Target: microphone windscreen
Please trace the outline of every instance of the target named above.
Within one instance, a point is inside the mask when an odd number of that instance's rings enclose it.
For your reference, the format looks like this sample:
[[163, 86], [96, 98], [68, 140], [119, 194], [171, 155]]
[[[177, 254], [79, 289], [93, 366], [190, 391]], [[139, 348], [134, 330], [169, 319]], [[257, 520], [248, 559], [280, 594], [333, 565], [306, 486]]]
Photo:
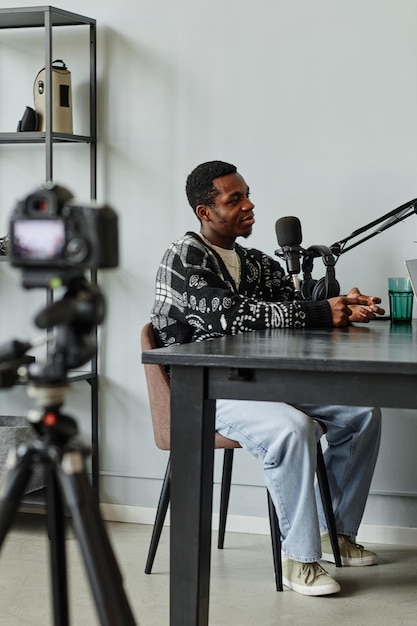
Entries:
[[278, 219], [275, 226], [277, 239], [279, 244], [281, 247], [288, 246], [299, 246], [302, 241], [302, 234], [300, 221], [297, 217], [289, 216]]

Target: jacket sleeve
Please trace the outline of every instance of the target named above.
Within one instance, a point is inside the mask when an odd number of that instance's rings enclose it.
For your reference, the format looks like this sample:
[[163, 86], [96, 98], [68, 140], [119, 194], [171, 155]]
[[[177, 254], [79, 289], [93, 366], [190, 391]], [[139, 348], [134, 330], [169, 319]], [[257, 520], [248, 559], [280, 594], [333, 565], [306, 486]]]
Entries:
[[326, 322], [329, 306], [327, 301], [319, 303], [293, 301], [275, 302], [269, 302], [255, 299], [233, 292], [217, 275], [205, 270], [196, 271], [196, 268], [189, 268], [185, 277], [184, 306], [184, 315], [188, 324], [194, 326], [198, 335], [232, 335], [242, 332], [268, 328], [299, 328], [312, 325], [331, 325]]
[[[217, 264], [215, 255], [209, 254], [204, 265], [189, 265], [185, 268], [184, 293], [184, 312], [187, 323], [195, 328], [195, 339], [204, 339], [209, 336], [230, 335], [264, 328], [300, 328], [308, 326], [331, 326], [330, 308], [327, 302], [313, 302], [299, 301], [295, 299], [291, 280], [284, 276], [280, 264], [265, 255], [261, 257], [259, 264], [259, 276], [255, 282], [257, 290], [262, 289], [262, 295], [258, 293], [252, 295], [249, 288], [244, 289], [243, 293], [237, 293]], [[252, 266], [256, 259], [251, 259]], [[273, 267], [268, 269], [268, 263]]]
[[[314, 303], [294, 300], [285, 300], [286, 294], [291, 293], [291, 287], [280, 288], [276, 280], [266, 280], [264, 293], [269, 297], [262, 300], [259, 293], [250, 294], [250, 289], [245, 289], [243, 293], [237, 293], [232, 282], [223, 268], [222, 263], [215, 254], [205, 248], [203, 244], [194, 244], [184, 241], [180, 247], [177, 243], [167, 251], [157, 276], [157, 298], [154, 308], [154, 325], [161, 331], [165, 328], [164, 344], [168, 341], [167, 337], [175, 335], [176, 341], [199, 341], [215, 337], [268, 328], [300, 328], [311, 325], [324, 326], [331, 326], [330, 308], [327, 301]], [[280, 295], [282, 301], [277, 301]], [[253, 282], [260, 285], [258, 280]]]

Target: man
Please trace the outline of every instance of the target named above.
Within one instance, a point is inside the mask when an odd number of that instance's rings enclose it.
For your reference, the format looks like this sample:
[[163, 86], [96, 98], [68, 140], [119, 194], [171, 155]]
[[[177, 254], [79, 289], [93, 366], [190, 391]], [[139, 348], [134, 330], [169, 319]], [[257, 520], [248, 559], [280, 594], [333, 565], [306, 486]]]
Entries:
[[[344, 326], [351, 322], [366, 322], [385, 312], [378, 305], [380, 298], [362, 295], [356, 287], [345, 297], [336, 297], [317, 302], [295, 299], [291, 276], [286, 276], [279, 262], [258, 250], [245, 248], [236, 243], [237, 237], [249, 237], [254, 223], [254, 205], [249, 197], [249, 188], [235, 166], [221, 161], [212, 161], [198, 166], [188, 177], [186, 188], [188, 200], [200, 222], [200, 233], [189, 232], [166, 251], [157, 272], [156, 293], [151, 319], [161, 346], [198, 341], [260, 329]], [[380, 410], [375, 408], [307, 405], [291, 406], [284, 403], [218, 400], [216, 404], [216, 428], [222, 435], [235, 440], [263, 463], [264, 477], [279, 518], [284, 556], [283, 581], [287, 587], [305, 595], [317, 596], [337, 593], [341, 586], [317, 562], [322, 559], [334, 562], [321, 503], [314, 489], [317, 441], [325, 433], [329, 445], [325, 455], [343, 564], [357, 566], [377, 564], [377, 556], [354, 542], [364, 510], [378, 453], [380, 437]]]

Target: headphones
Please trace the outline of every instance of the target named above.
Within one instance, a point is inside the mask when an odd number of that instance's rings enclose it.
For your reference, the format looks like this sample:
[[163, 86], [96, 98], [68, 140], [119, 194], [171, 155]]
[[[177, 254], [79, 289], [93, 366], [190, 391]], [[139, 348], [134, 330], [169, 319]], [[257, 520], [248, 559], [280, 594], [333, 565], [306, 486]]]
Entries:
[[[313, 245], [308, 248], [306, 252], [312, 252], [305, 256], [302, 265], [302, 270], [304, 274], [304, 278], [301, 289], [303, 297], [307, 300], [319, 301], [340, 295], [340, 287], [335, 275], [335, 258], [328, 247], [321, 245]], [[318, 280], [314, 280], [311, 275], [313, 268], [314, 258], [321, 256], [326, 269], [326, 273], [325, 277]]]

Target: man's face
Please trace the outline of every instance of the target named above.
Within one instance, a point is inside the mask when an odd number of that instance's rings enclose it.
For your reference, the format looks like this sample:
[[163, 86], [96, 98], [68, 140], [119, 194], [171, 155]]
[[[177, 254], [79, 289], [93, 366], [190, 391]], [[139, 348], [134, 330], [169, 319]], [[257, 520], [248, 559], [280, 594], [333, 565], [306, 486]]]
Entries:
[[220, 241], [224, 241], [234, 239], [239, 236], [247, 237], [251, 234], [253, 225], [255, 221], [253, 209], [254, 205], [249, 198], [249, 188], [241, 175], [237, 173], [233, 173], [216, 179], [212, 182], [219, 193], [214, 197], [214, 207], [202, 206], [197, 208], [205, 232], [207, 232], [209, 240], [216, 245], [221, 245]]

